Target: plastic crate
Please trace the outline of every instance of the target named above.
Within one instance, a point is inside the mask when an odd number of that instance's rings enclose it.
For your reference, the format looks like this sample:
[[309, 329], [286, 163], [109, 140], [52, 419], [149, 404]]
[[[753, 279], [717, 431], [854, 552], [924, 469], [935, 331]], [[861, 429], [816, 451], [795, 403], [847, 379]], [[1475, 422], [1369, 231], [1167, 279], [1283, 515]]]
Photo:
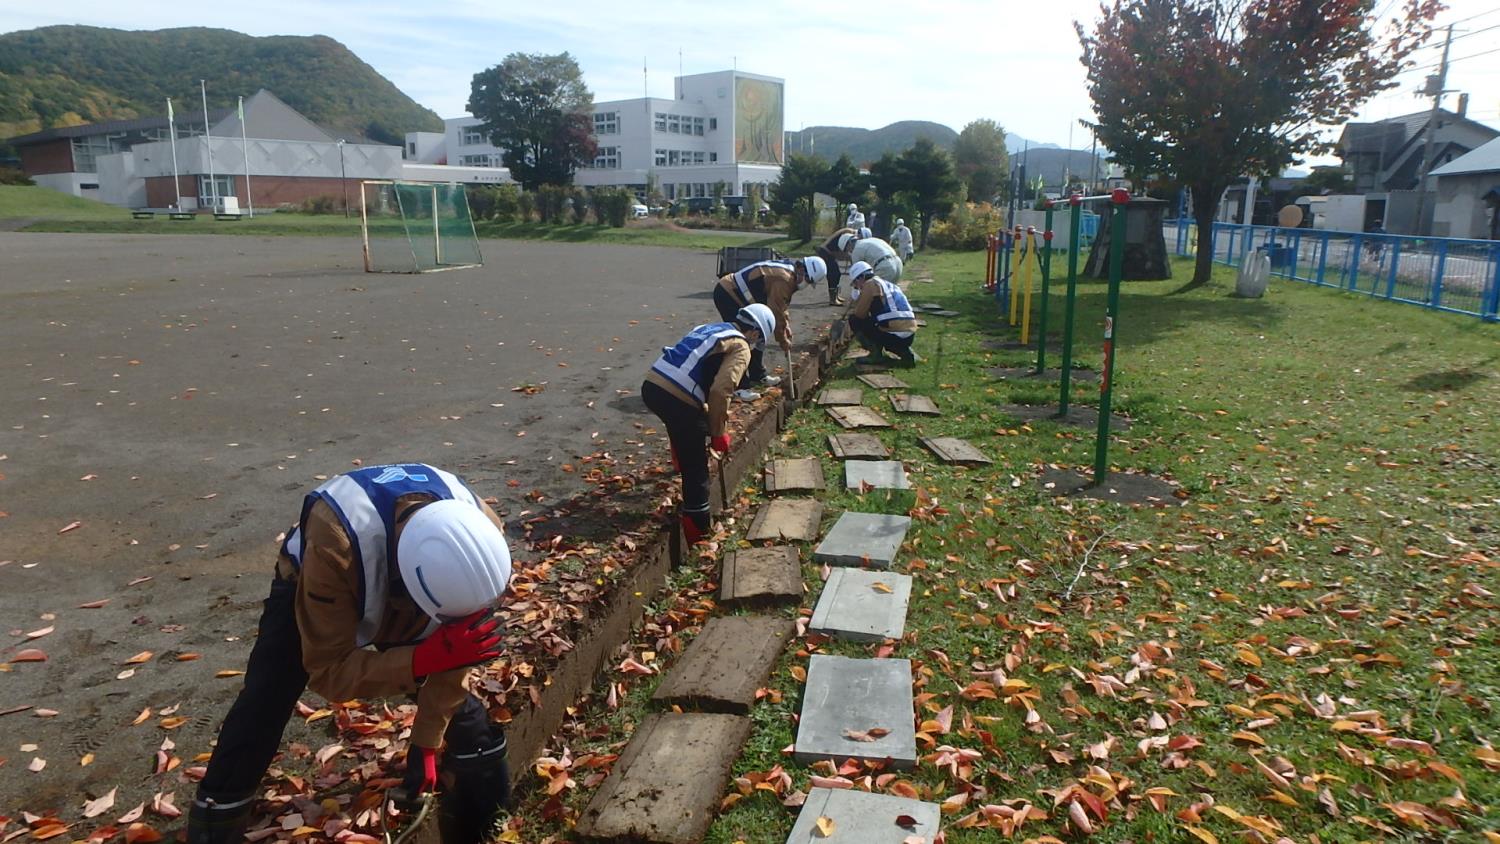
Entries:
[[719, 250], [716, 277], [736, 272], [757, 262], [782, 258], [780, 254], [768, 247], [732, 247], [723, 247]]

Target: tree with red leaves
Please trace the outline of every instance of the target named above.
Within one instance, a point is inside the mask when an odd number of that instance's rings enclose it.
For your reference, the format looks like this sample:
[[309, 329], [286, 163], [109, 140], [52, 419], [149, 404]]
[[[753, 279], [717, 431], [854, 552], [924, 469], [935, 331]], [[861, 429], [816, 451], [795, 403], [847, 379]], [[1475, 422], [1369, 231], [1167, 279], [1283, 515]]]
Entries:
[[[1408, 57], [1430, 36], [1432, 19], [1443, 7], [1439, 0], [1404, 0], [1400, 12], [1378, 33], [1373, 0], [1115, 0], [1100, 7], [1102, 16], [1091, 34], [1076, 22], [1097, 119], [1094, 132], [1134, 180], [1167, 177], [1190, 188], [1199, 232], [1209, 232], [1223, 190], [1243, 176], [1273, 176], [1302, 155], [1322, 153], [1333, 147], [1321, 130], [1347, 121], [1363, 101], [1396, 84], [1392, 78], [1409, 64]], [[1201, 236], [1191, 287], [1207, 282], [1211, 268], [1210, 237]]]

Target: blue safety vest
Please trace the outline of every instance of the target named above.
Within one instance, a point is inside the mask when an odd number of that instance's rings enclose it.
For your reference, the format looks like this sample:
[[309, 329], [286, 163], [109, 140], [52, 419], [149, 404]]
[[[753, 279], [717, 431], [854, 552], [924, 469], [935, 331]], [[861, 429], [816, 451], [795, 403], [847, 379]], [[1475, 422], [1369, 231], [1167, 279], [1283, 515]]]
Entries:
[[773, 267], [784, 269], [795, 274], [795, 266], [791, 261], [767, 260], [754, 263], [732, 274], [733, 280], [740, 294], [742, 300], [746, 305], [764, 301], [765, 297], [765, 285], [762, 280], [760, 295], [756, 295], [750, 288], [750, 272], [758, 268]]
[[908, 301], [898, 285], [878, 277], [874, 280], [880, 285], [880, 292], [884, 306], [884, 311], [875, 315], [876, 322], [881, 325], [898, 320], [914, 320], [915, 316]]
[[[389, 594], [395, 559], [395, 512], [397, 499], [410, 494], [423, 493], [439, 500], [461, 500], [479, 508], [481, 500], [453, 474], [420, 462], [367, 467], [332, 478], [305, 496], [297, 527], [288, 533], [281, 550], [300, 571], [306, 549], [305, 527], [309, 512], [316, 502], [323, 501], [332, 509], [350, 540], [360, 575], [362, 615], [356, 631], [356, 647], [365, 647], [373, 642], [384, 615]], [[437, 621], [433, 619], [423, 637], [436, 628]]]
[[745, 339], [740, 330], [732, 323], [722, 322], [696, 326], [673, 347], [663, 347], [663, 355], [652, 365], [652, 371], [659, 373], [700, 402], [706, 402], [705, 368], [710, 354], [720, 341], [729, 338]]

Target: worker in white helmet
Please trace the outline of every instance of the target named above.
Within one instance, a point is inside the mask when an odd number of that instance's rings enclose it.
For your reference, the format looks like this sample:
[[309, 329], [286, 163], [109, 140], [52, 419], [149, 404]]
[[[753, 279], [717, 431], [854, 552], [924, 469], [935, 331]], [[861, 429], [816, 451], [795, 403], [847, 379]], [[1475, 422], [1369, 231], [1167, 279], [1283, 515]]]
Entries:
[[895, 222], [895, 227], [892, 232], [892, 243], [898, 255], [903, 262], [909, 260], [914, 253], [912, 232], [906, 225], [903, 218], [898, 218]]
[[857, 231], [866, 225], [865, 216], [859, 209], [857, 204], [851, 202], [848, 206], [848, 211], [845, 223], [845, 227]]
[[904, 263], [892, 246], [884, 240], [873, 237], [862, 237], [852, 245], [850, 250], [851, 260], [855, 262], [863, 261], [871, 265], [880, 277], [891, 282], [898, 282], [904, 273]]
[[856, 364], [880, 364], [887, 361], [886, 351], [894, 353], [899, 361], [906, 366], [914, 366], [919, 360], [912, 347], [917, 327], [915, 314], [899, 286], [878, 276], [874, 268], [860, 260], [851, 267], [850, 274], [854, 290], [854, 303], [847, 318], [850, 330], [857, 340], [871, 354], [858, 360]]
[[836, 231], [821, 244], [814, 248], [815, 254], [824, 260], [827, 272], [826, 277], [828, 291], [829, 305], [841, 304], [840, 290], [843, 268], [851, 262], [850, 253], [858, 238], [857, 230], [845, 227]]
[[[722, 321], [733, 321], [742, 307], [757, 303], [767, 304], [776, 319], [775, 340], [784, 351], [790, 352], [792, 341], [789, 317], [789, 304], [794, 293], [803, 286], [814, 286], [827, 276], [827, 264], [816, 255], [789, 261], [779, 260], [761, 261], [721, 277], [713, 292], [713, 299]], [[754, 401], [759, 396], [750, 388], [755, 385], [775, 386], [781, 382], [779, 377], [767, 374], [763, 359], [763, 350], [754, 349], [748, 368], [736, 394], [737, 399]]]
[[763, 349], [767, 338], [775, 333], [775, 318], [768, 306], [758, 303], [739, 309], [734, 320], [695, 326], [677, 344], [665, 348], [647, 374], [640, 391], [645, 406], [661, 419], [667, 431], [673, 463], [683, 477], [679, 519], [685, 538], [691, 545], [711, 532], [709, 489], [708, 449], [725, 456], [732, 445], [727, 426], [730, 397], [749, 365], [752, 349]]
[[511, 798], [505, 734], [467, 685], [470, 671], [501, 654], [499, 620], [491, 616], [508, 588], [512, 563], [499, 516], [456, 476], [427, 464], [407, 463], [363, 468], [328, 480], [305, 496], [297, 522], [285, 535], [239, 695], [227, 715], [189, 814], [189, 844], [236, 844], [242, 840], [262, 779], [280, 745], [283, 731], [305, 687], [332, 701], [415, 694], [417, 707], [406, 755], [403, 785], [411, 798], [437, 789], [439, 769], [449, 782], [437, 815], [445, 844], [478, 844]]

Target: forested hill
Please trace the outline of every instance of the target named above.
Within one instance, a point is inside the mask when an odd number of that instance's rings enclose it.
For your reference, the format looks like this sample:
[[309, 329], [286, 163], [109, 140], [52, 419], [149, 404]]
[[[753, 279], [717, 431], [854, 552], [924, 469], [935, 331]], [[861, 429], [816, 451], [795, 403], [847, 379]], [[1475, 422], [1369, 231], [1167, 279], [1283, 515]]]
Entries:
[[210, 110], [233, 108], [235, 97], [265, 88], [329, 132], [400, 144], [406, 131], [441, 131], [439, 115], [415, 102], [339, 42], [324, 36], [250, 36], [229, 30], [202, 28], [132, 31], [82, 26], [54, 26], [0, 35], [0, 140], [42, 129], [93, 122], [163, 115], [166, 97], [172, 97], [179, 113], [201, 110], [198, 79], [207, 80]]
[[941, 148], [951, 150], [958, 133], [943, 124], [924, 121], [902, 121], [874, 130], [848, 127], [816, 126], [786, 133], [786, 152], [791, 153], [811, 154], [832, 162], [846, 152], [857, 166], [865, 166], [877, 160], [886, 152], [898, 154], [910, 146], [920, 137], [927, 137]]

